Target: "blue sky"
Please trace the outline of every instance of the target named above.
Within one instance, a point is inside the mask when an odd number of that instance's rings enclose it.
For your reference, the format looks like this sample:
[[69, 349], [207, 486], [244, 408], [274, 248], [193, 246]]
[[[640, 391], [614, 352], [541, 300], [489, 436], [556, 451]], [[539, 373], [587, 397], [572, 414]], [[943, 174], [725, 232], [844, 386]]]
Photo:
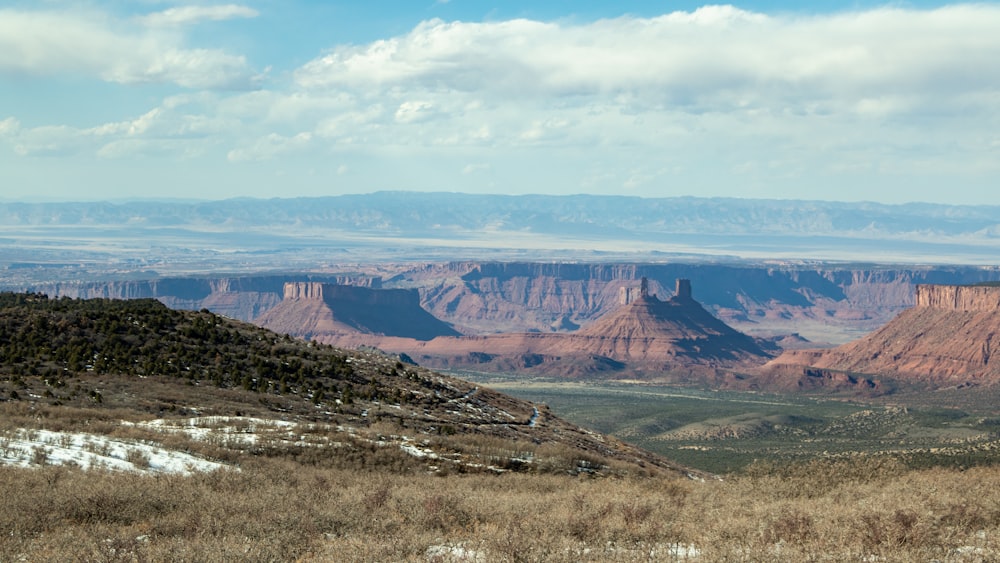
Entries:
[[471, 1], [311, 2], [300, 0], [225, 2], [149, 0], [18, 0], [0, 3], [0, 199], [25, 201], [318, 196], [390, 190], [452, 191], [474, 193], [620, 194], [651, 197], [700, 196], [974, 204], [1000, 203], [1000, 3], [752, 2], [728, 5], [687, 2], [475, 2]]

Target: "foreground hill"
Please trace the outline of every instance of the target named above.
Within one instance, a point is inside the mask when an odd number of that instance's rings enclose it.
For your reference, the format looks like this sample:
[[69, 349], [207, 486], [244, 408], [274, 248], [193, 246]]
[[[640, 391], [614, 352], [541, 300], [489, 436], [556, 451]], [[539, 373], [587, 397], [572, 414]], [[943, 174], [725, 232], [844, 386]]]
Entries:
[[935, 386], [994, 385], [1000, 383], [1000, 358], [997, 354], [1000, 336], [1000, 286], [957, 286], [921, 285], [916, 288], [916, 305], [902, 313], [880, 329], [859, 340], [828, 350], [799, 350], [786, 352], [763, 368], [763, 372], [772, 375], [805, 376], [806, 380], [842, 382], [862, 377], [875, 386], [880, 375], [901, 381]]
[[542, 407], [375, 353], [350, 352], [310, 342], [300, 341], [207, 312], [172, 311], [153, 299], [132, 301], [51, 299], [39, 294], [0, 294], [0, 397], [14, 403], [113, 409], [158, 416], [256, 416], [364, 429], [378, 423], [398, 448], [423, 436], [476, 436], [501, 443], [489, 456], [477, 448], [463, 447], [460, 439], [442, 441], [434, 458], [425, 459], [426, 464], [446, 453], [457, 456], [453, 463], [464, 466], [536, 469], [542, 461], [534, 458], [539, 446], [564, 448], [569, 470], [604, 471], [612, 465], [684, 470], [655, 455], [566, 423]]

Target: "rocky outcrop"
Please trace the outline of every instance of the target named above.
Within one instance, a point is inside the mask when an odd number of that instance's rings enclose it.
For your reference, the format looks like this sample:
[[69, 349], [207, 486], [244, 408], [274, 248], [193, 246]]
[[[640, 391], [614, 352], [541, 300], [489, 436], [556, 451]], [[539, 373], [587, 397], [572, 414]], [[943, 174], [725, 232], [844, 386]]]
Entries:
[[763, 335], [797, 332], [816, 342], [842, 342], [875, 329], [914, 304], [914, 286], [927, 283], [968, 284], [1000, 279], [997, 268], [965, 267], [921, 267], [815, 268], [796, 264], [742, 265], [681, 263], [631, 264], [455, 262], [414, 268], [386, 282], [391, 285], [397, 278], [421, 289], [423, 306], [437, 317], [450, 322], [467, 334], [535, 330], [548, 332], [556, 321], [567, 316], [572, 323], [584, 326], [618, 308], [623, 288], [635, 287], [640, 278], [648, 278], [650, 295], [671, 296], [675, 279], [690, 279], [706, 309], [733, 327]]
[[846, 374], [866, 378], [881, 376], [939, 386], [1000, 383], [1000, 307], [1000, 287], [921, 285], [916, 288], [916, 305], [866, 337], [829, 350], [806, 350], [788, 351], [762, 368], [762, 373], [769, 375], [782, 374], [787, 377], [826, 377], [835, 374]]
[[377, 337], [355, 333], [314, 335], [313, 339], [340, 346], [374, 346], [390, 352], [405, 353], [425, 365], [441, 368], [471, 368], [488, 371], [512, 371], [565, 376], [606, 374], [613, 372], [632, 375], [643, 373], [658, 376], [671, 371], [710, 370], [762, 364], [770, 357], [753, 339], [729, 327], [706, 311], [691, 295], [691, 286], [688, 280], [677, 281], [677, 295], [665, 302], [648, 293], [648, 284], [643, 280], [635, 298], [604, 318], [574, 333], [517, 333], [441, 338], [420, 342], [406, 339]]
[[183, 277], [92, 283], [54, 283], [7, 287], [17, 291], [35, 291], [54, 296], [130, 298], [153, 297], [174, 308], [210, 310], [240, 320], [253, 320], [282, 301], [285, 282], [311, 282], [379, 288], [418, 289], [422, 308], [466, 334], [489, 334], [501, 332], [571, 332], [574, 328], [590, 324], [620, 307], [622, 290], [635, 290], [640, 279], [647, 278], [649, 295], [672, 296], [675, 278], [690, 279], [700, 301], [710, 313], [743, 332], [765, 337], [796, 332], [814, 342], [843, 343], [878, 328], [915, 303], [915, 286], [921, 284], [963, 285], [1000, 279], [1000, 269], [979, 267], [883, 267], [817, 268], [799, 264], [740, 265], [680, 263], [626, 264], [596, 263], [453, 262], [428, 264], [385, 264], [343, 273], [279, 274], [209, 277]]
[[295, 280], [308, 280], [320, 283], [349, 285], [376, 289], [382, 286], [382, 277], [354, 274], [290, 274], [225, 277], [172, 277], [155, 279], [99, 282], [64, 282], [35, 285], [18, 289], [46, 294], [53, 297], [129, 299], [154, 298], [175, 309], [199, 310], [205, 308], [222, 315], [239, 320], [251, 321], [283, 300], [284, 283]]
[[355, 337], [361, 335], [411, 338], [415, 340], [429, 340], [439, 336], [457, 336], [459, 333], [421, 308], [417, 290], [379, 289], [312, 282], [291, 282], [283, 284], [283, 301], [256, 319], [256, 324], [277, 332], [320, 341], [334, 341], [339, 336]]
[[995, 312], [1000, 311], [1000, 287], [992, 286], [956, 286], [934, 285], [919, 285], [916, 289], [915, 307], [922, 307], [967, 312]]
[[628, 297], [629, 303], [579, 331], [575, 336], [588, 342], [589, 352], [620, 361], [636, 361], [644, 363], [670, 358], [683, 357], [686, 363], [734, 362], [758, 360], [769, 357], [752, 338], [735, 330], [709, 313], [693, 298], [690, 280], [677, 279], [674, 297], [663, 301], [649, 294], [647, 280], [642, 279], [637, 298]]

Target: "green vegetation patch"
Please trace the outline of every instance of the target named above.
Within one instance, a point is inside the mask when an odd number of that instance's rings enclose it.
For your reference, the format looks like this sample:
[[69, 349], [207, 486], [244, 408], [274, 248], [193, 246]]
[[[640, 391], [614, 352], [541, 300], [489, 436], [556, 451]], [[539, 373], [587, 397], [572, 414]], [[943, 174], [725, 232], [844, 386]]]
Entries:
[[463, 374], [509, 394], [548, 405], [554, 413], [580, 425], [623, 439], [691, 467], [720, 474], [742, 471], [754, 463], [797, 463], [822, 458], [839, 459], [870, 455], [895, 459], [911, 467], [992, 465], [1000, 461], [1000, 436], [997, 418], [975, 415], [961, 409], [925, 406], [911, 407], [809, 397], [627, 384], [601, 384], [536, 380]]

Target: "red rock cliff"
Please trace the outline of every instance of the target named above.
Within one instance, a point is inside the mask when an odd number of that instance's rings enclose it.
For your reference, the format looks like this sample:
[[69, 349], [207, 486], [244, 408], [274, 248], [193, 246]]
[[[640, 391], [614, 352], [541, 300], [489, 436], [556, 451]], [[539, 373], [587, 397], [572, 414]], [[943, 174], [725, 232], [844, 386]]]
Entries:
[[[786, 352], [763, 368], [763, 372], [807, 373], [816, 369], [865, 374], [886, 375], [944, 385], [972, 382], [1000, 384], [1000, 354], [996, 354], [1000, 332], [1000, 286], [918, 285], [916, 289], [916, 306], [903, 312], [885, 326], [861, 339], [829, 350], [806, 350]], [[807, 371], [789, 370], [787, 366], [799, 366]]]
[[313, 282], [287, 282], [283, 288], [284, 300], [256, 319], [255, 323], [275, 331], [308, 338], [318, 338], [334, 334], [377, 334], [426, 340], [439, 336], [457, 336], [458, 332], [420, 307], [419, 293], [414, 289], [380, 289]]
[[1000, 287], [986, 286], [929, 285], [917, 285], [916, 290], [916, 307], [924, 307], [969, 312], [991, 312], [1000, 311]]

